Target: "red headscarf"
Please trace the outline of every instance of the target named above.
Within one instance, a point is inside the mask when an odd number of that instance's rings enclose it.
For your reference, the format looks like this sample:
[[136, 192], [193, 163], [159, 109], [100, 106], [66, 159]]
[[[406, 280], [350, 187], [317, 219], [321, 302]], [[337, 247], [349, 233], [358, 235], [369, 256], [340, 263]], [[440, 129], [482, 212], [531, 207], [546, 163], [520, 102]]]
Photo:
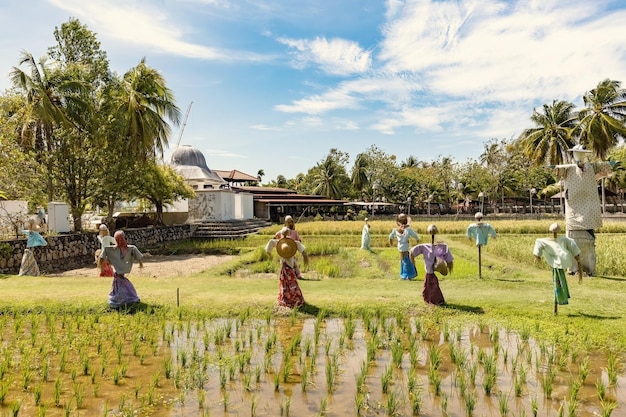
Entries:
[[123, 231], [120, 230], [115, 232], [114, 237], [115, 240], [118, 248], [120, 249], [123, 258], [126, 254], [128, 249], [128, 245]]

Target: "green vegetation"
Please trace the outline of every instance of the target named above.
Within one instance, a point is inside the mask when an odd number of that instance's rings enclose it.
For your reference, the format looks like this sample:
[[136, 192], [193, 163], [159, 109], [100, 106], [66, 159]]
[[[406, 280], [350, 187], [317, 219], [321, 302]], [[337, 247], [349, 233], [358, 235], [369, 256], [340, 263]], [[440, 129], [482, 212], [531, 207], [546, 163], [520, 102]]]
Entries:
[[[379, 412], [395, 415], [436, 406], [424, 390], [432, 391], [443, 414], [485, 413], [485, 403], [498, 404], [501, 413], [519, 413], [522, 408], [563, 406], [575, 410], [581, 396], [594, 392], [589, 404], [597, 414], [608, 415], [623, 401], [614, 389], [623, 367], [626, 344], [626, 307], [622, 301], [626, 279], [620, 272], [571, 283], [572, 300], [554, 316], [551, 271], [535, 262], [530, 251], [535, 238], [545, 236], [546, 223], [492, 221], [500, 235], [483, 249], [483, 279], [478, 279], [475, 246], [463, 235], [464, 223], [442, 222], [437, 224], [455, 256], [453, 273], [439, 280], [448, 305], [441, 307], [426, 306], [421, 299], [422, 281], [401, 281], [398, 277], [397, 249], [386, 245], [392, 221], [372, 221], [374, 252], [359, 250], [361, 222], [321, 222], [297, 225], [313, 258], [300, 284], [308, 304], [286, 315], [275, 311], [277, 261], [262, 250], [271, 234], [270, 228], [242, 241], [182, 242], [161, 249], [162, 253], [186, 252], [240, 254], [234, 258], [204, 272], [185, 276], [130, 275], [144, 302], [129, 314], [108, 311], [105, 303], [111, 280], [95, 277], [31, 277], [1, 276], [0, 318], [0, 413], [34, 408], [51, 415], [54, 410], [87, 412], [106, 409], [122, 415], [149, 414], [165, 408], [200, 409], [208, 416], [239, 407], [239, 397], [250, 414], [261, 414], [261, 408], [296, 412], [308, 403], [296, 395], [306, 395], [319, 413], [342, 413], [329, 396], [345, 396], [355, 403], [345, 412], [363, 415]], [[599, 271], [623, 268], [619, 253], [612, 249], [626, 232], [624, 224], [605, 224], [610, 233], [598, 233]], [[424, 242], [426, 222], [412, 222]], [[603, 358], [590, 363], [588, 352], [595, 352]], [[512, 389], [508, 394], [501, 392], [505, 379]], [[420, 277], [424, 275], [423, 265], [417, 264]]]

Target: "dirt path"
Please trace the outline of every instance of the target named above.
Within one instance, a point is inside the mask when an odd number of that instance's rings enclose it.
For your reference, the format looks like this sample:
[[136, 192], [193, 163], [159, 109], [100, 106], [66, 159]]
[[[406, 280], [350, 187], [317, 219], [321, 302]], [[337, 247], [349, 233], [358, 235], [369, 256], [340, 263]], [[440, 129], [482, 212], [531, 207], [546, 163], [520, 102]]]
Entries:
[[[225, 255], [209, 255], [194, 254], [190, 255], [171, 255], [165, 256], [161, 255], [147, 256], [144, 259], [144, 268], [140, 269], [138, 264], [134, 264], [132, 272], [134, 276], [150, 276], [154, 277], [165, 276], [180, 276], [200, 272], [204, 270], [235, 258], [235, 256]], [[49, 276], [93, 276], [98, 274], [94, 263], [94, 267], [76, 269], [59, 273], [50, 274]]]

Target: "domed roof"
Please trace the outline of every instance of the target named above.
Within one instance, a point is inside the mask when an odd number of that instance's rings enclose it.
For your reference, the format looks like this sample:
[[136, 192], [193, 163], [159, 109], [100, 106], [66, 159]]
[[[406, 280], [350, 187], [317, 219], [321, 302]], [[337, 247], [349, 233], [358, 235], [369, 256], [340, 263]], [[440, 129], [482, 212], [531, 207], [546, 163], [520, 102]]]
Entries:
[[180, 165], [195, 166], [206, 170], [210, 172], [212, 171], [209, 168], [206, 163], [206, 159], [200, 150], [191, 146], [187, 145], [183, 145], [175, 149], [172, 154], [170, 160], [172, 165]]
[[219, 186], [226, 184], [226, 181], [216, 173], [210, 170], [206, 163], [204, 155], [196, 148], [186, 145], [184, 145], [174, 150], [170, 158], [170, 163], [173, 168], [187, 180], [198, 181]]

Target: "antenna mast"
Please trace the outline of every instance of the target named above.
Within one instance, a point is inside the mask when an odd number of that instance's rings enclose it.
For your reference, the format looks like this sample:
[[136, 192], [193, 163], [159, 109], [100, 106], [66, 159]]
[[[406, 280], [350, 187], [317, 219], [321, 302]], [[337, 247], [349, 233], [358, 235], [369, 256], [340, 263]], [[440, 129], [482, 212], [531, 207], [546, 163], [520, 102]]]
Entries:
[[189, 103], [184, 119], [179, 136], [177, 144], [177, 147], [179, 147], [184, 131], [190, 111], [191, 107], [192, 107], [193, 101]]

